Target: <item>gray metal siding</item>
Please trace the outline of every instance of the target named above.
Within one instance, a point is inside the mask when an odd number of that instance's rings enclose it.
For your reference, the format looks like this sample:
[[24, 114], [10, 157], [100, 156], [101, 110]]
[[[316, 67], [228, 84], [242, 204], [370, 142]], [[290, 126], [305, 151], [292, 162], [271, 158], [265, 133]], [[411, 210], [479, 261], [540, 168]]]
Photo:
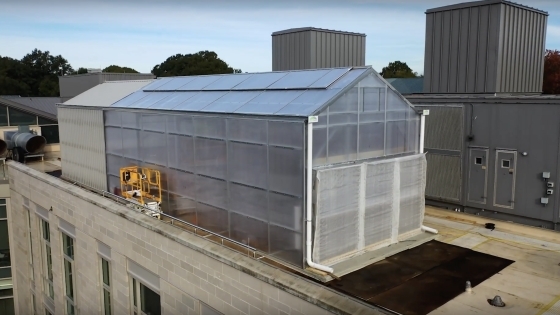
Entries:
[[544, 60], [544, 49], [547, 15], [537, 11], [498, 2], [489, 4], [427, 13], [426, 18], [425, 76], [424, 93], [460, 93], [541, 92]]
[[459, 201], [461, 192], [461, 156], [450, 156], [438, 154], [426, 154], [427, 163], [426, 186], [426, 196], [440, 200]]
[[365, 36], [336, 32], [330, 32], [314, 30], [305, 31], [273, 35], [273, 63], [273, 71], [294, 70], [337, 67], [365, 66]]
[[421, 107], [424, 108], [430, 109], [430, 114], [426, 117], [425, 140], [425, 147], [429, 152], [429, 149], [448, 150], [460, 152], [463, 144], [463, 111], [462, 107], [439, 107]]
[[429, 93], [469, 93], [492, 92], [495, 86], [495, 66], [498, 52], [496, 45], [499, 34], [498, 24], [500, 5], [487, 5], [430, 13], [426, 15], [425, 79], [424, 92]]
[[97, 85], [107, 81], [134, 80], [152, 79], [156, 77], [151, 74], [135, 74], [113, 73], [93, 73], [91, 74], [75, 75], [59, 77], [60, 97], [66, 100], [76, 96]]
[[62, 175], [67, 179], [79, 182], [97, 189], [107, 190], [105, 147], [103, 116], [103, 111], [99, 109], [90, 109], [63, 107], [58, 108], [60, 142], [61, 150]]
[[545, 41], [547, 15], [538, 12], [527, 10], [514, 6], [506, 4], [501, 4], [502, 18], [500, 27], [502, 30], [499, 43], [501, 47], [501, 53], [498, 61], [500, 65], [498, 82], [499, 86], [497, 92], [531, 92], [538, 93], [542, 92], [542, 80], [544, 63]]

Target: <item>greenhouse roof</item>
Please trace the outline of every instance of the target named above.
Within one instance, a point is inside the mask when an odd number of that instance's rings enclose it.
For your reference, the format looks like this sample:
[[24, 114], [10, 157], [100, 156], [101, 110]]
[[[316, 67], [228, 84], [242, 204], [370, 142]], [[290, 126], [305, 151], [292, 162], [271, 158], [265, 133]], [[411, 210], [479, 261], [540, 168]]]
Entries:
[[292, 116], [305, 117], [315, 114], [369, 73], [377, 73], [370, 67], [355, 67], [274, 72], [195, 76], [161, 78], [145, 86], [141, 89], [112, 104], [111, 108], [125, 108], [148, 109], [213, 113], [238, 114], [276, 116]]

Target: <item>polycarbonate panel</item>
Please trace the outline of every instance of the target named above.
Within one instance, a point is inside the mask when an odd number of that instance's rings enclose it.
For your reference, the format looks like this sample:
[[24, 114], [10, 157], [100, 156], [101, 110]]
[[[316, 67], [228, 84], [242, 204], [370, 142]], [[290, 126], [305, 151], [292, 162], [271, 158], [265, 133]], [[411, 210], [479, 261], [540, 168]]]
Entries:
[[126, 111], [122, 111], [121, 114], [121, 119], [122, 127], [124, 128], [141, 129], [140, 118], [140, 114], [139, 114], [135, 112]]
[[359, 154], [358, 159], [367, 159], [376, 157], [380, 157], [384, 155], [384, 137], [385, 126], [384, 122], [373, 122], [375, 123], [360, 124], [359, 129]]
[[302, 234], [285, 228], [273, 225], [269, 225], [270, 241], [270, 251], [274, 257], [293, 264], [297, 266], [302, 266], [303, 258], [303, 238]]
[[334, 96], [340, 92], [340, 89], [331, 89], [327, 90], [308, 90], [295, 99], [276, 113], [278, 115], [311, 116], [326, 103], [331, 100]]
[[269, 195], [269, 217], [270, 223], [290, 229], [301, 232], [303, 231], [303, 199], [287, 195], [270, 192]]
[[230, 213], [230, 227], [231, 225], [230, 237], [234, 239], [238, 240], [242, 243], [267, 253], [268, 251], [268, 225], [266, 222], [234, 213]]
[[407, 121], [388, 121], [387, 124], [387, 135], [386, 144], [387, 146], [385, 152], [386, 155], [398, 154], [406, 152]]
[[382, 88], [384, 89], [387, 85], [387, 83], [383, 81], [380, 77], [373, 73], [371, 73], [368, 75], [359, 82], [359, 86], [363, 88]]
[[355, 161], [357, 158], [357, 125], [340, 125], [338, 126], [329, 126], [328, 133], [328, 164], [351, 161]]
[[108, 191], [116, 195], [120, 195], [121, 188], [120, 187], [120, 181], [119, 177], [115, 176], [108, 175]]
[[328, 142], [327, 137], [327, 127], [318, 127], [314, 126], [313, 129], [313, 153], [312, 151], [313, 157], [313, 166], [323, 165], [327, 164], [327, 146]]
[[360, 185], [361, 165], [349, 166], [321, 171], [317, 171], [317, 177], [318, 187], [316, 188], [317, 194], [314, 246], [313, 255], [314, 261], [321, 263], [338, 259], [347, 253], [356, 251], [359, 247], [360, 229]]
[[164, 132], [166, 131], [167, 117], [166, 115], [162, 115], [160, 114], [156, 115], [146, 114], [141, 114], [141, 119], [142, 129], [145, 130], [153, 131]]
[[146, 92], [149, 94], [128, 106], [130, 108], [147, 108], [151, 106], [161, 100], [172, 95], [174, 93], [172, 92]]
[[363, 99], [362, 112], [383, 112], [385, 109], [385, 88], [374, 88], [366, 87], [362, 89], [363, 93]]
[[420, 229], [423, 221], [424, 215], [426, 168], [426, 160], [424, 155], [420, 155], [401, 160], [399, 164], [400, 170], [399, 204], [400, 208], [399, 215], [399, 234], [405, 233], [411, 231]]
[[146, 91], [150, 91], [154, 90], [163, 85], [167, 83], [174, 78], [160, 78], [155, 80], [151, 83], [142, 88], [142, 90]]
[[[165, 109], [170, 110], [176, 107], [199, 93], [200, 92], [174, 92], [169, 96], [155, 103], [147, 108], [154, 109]], [[158, 92], [161, 93], [163, 92]]]
[[298, 148], [303, 148], [304, 128], [304, 124], [300, 122], [271, 121], [269, 120], [268, 127], [269, 141], [269, 145], [283, 146], [287, 147]]
[[404, 100], [402, 96], [399, 95], [391, 89], [387, 89], [387, 110], [399, 110], [406, 111], [410, 109], [411, 108], [409, 104]]
[[218, 75], [215, 75], [211, 76], [197, 76], [193, 78], [195, 79], [177, 88], [177, 90], [186, 91], [202, 90], [205, 87], [221, 78], [223, 76]]
[[200, 92], [196, 95], [182, 103], [171, 109], [175, 110], [192, 111], [198, 111], [202, 109], [228, 93], [224, 91], [207, 91], [205, 92]]
[[231, 91], [222, 97], [218, 99], [211, 104], [205, 107], [202, 111], [209, 112], [232, 113], [240, 107], [257, 96], [263, 92], [261, 91]]
[[264, 90], [269, 86], [283, 77], [287, 75], [287, 72], [271, 72], [269, 73], [256, 73], [246, 80], [242, 82], [233, 88], [233, 90]]
[[[299, 71], [289, 72], [288, 74], [269, 86], [267, 89], [304, 89], [308, 87], [320, 79], [332, 70], [326, 69], [321, 69], [319, 70], [313, 70]], [[327, 86], [318, 86], [324, 88]]]
[[197, 189], [196, 193], [197, 199], [200, 202], [217, 207], [224, 209], [227, 209], [227, 194], [226, 181], [198, 175], [196, 179]]
[[303, 93], [303, 91], [274, 91], [266, 91], [262, 93], [235, 111], [235, 113], [254, 114], [273, 114], [277, 112], [293, 100]]
[[181, 170], [194, 172], [195, 168], [194, 159], [194, 140], [192, 136], [175, 135], [167, 135], [168, 161], [168, 166], [174, 168]]
[[167, 132], [172, 133], [184, 135], [194, 135], [194, 125], [192, 116], [186, 115], [169, 115], [167, 119]]
[[237, 119], [231, 118], [227, 120], [227, 132], [229, 140], [235, 140], [245, 142], [265, 144], [267, 143], [268, 134], [267, 127], [268, 122], [266, 120], [248, 119]]
[[139, 130], [126, 129], [122, 129], [122, 155], [129, 158], [134, 159], [141, 160], [140, 155], [139, 146], [140, 142], [139, 135]]
[[220, 209], [207, 205], [198, 203], [197, 208], [197, 221], [198, 225], [210, 231], [224, 235], [229, 237], [228, 226], [228, 213], [226, 210]]
[[419, 148], [419, 129], [420, 121], [419, 117], [414, 119], [409, 119], [408, 122], [407, 149], [406, 147], [407, 152], [418, 152]]
[[329, 86], [329, 89], [341, 89], [346, 87], [350, 84], [367, 71], [368, 71], [368, 68], [363, 68], [359, 69], [353, 69], [340, 78], [333, 84]]
[[226, 127], [225, 118], [221, 117], [196, 116], [195, 116], [193, 120], [195, 124], [195, 131], [197, 136], [212, 138], [225, 139], [225, 135]]
[[180, 87], [194, 80], [196, 78], [194, 77], [177, 77], [173, 78], [165, 84], [162, 85], [155, 90], [162, 91], [174, 91], [178, 89]]
[[349, 68], [340, 68], [336, 69], [333, 69], [329, 71], [329, 72], [309, 86], [311, 88], [326, 88], [346, 73], [351, 69]]
[[168, 190], [175, 193], [194, 199], [196, 198], [196, 175], [191, 173], [179, 171], [178, 170], [168, 169], [166, 174], [168, 186]]
[[[160, 165], [147, 162], [140, 162], [138, 166], [153, 169], [151, 170], [156, 170], [160, 172], [162, 176], [161, 180], [162, 198], [163, 198], [164, 193], [167, 199], [167, 193], [162, 192], [168, 190], [167, 178], [166, 177], [167, 167]], [[135, 162], [134, 165], [138, 165]], [[167, 200], [164, 201], [167, 202]]]
[[[359, 94], [359, 90], [356, 86], [345, 93], [341, 96], [333, 103], [329, 107], [329, 115], [332, 115], [334, 113], [358, 113]], [[329, 118], [329, 125], [331, 122]]]
[[269, 188], [270, 190], [295, 196], [301, 197], [303, 192], [303, 162], [303, 151], [295, 149], [276, 147], [269, 147]]
[[229, 90], [242, 82], [246, 80], [254, 74], [234, 74], [232, 75], [226, 75], [222, 76], [217, 80], [213, 82], [207, 86], [202, 89], [204, 90]]
[[387, 110], [386, 114], [387, 118], [386, 116], [387, 121], [404, 120], [406, 120], [408, 115], [407, 114], [408, 111], [404, 110]]
[[124, 161], [123, 163], [123, 158], [120, 156], [115, 155], [111, 154], [107, 154], [107, 159], [106, 157], [107, 165], [107, 174], [113, 175], [116, 176], [120, 176], [120, 168], [123, 167]]
[[228, 176], [230, 181], [252, 186], [267, 189], [267, 147], [263, 145], [255, 144], [240, 143], [231, 141], [229, 144], [228, 151]]
[[131, 103], [132, 104], [136, 102], [144, 97], [145, 97], [150, 94], [149, 93], [141, 91], [137, 91], [131, 94], [112, 104], [111, 107], [129, 107]]
[[122, 134], [122, 129], [113, 127], [105, 127], [105, 134], [106, 152], [112, 154], [118, 155], [122, 155], [123, 144], [122, 143], [123, 139]]
[[168, 208], [165, 212], [175, 217], [190, 223], [195, 225], [197, 222], [196, 214], [197, 206], [196, 202], [192, 199], [178, 194], [169, 193], [169, 204]]
[[142, 147], [141, 152], [143, 161], [160, 165], [167, 166], [168, 157], [167, 156], [168, 151], [168, 147], [166, 139], [166, 135], [164, 133], [160, 133], [148, 131], [141, 131], [140, 136]]
[[105, 111], [104, 112], [104, 122], [105, 126], [110, 126], [121, 127], [121, 112], [119, 111], [111, 110], [107, 110]]
[[232, 183], [229, 184], [230, 193], [229, 206], [230, 210], [256, 218], [263, 220], [268, 220], [267, 205], [267, 191], [265, 190]]
[[391, 240], [393, 228], [393, 214], [396, 209], [394, 209], [394, 195], [395, 189], [394, 185], [395, 167], [395, 163], [373, 163], [367, 165], [365, 184], [365, 198], [364, 223], [364, 245], [367, 246]]
[[197, 173], [221, 179], [226, 179], [226, 164], [227, 160], [226, 149], [226, 142], [221, 140], [208, 139], [204, 138], [195, 138], [195, 160]]

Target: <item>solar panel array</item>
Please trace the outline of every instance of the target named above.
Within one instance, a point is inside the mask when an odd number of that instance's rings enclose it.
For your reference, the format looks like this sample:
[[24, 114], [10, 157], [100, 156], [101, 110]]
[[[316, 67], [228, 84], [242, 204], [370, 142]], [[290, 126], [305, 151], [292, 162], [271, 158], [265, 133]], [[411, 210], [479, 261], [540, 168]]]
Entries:
[[115, 103], [111, 107], [146, 109], [171, 110], [179, 111], [225, 113], [264, 115], [307, 116], [312, 114], [324, 104], [335, 97], [342, 89], [350, 84], [370, 68], [336, 68], [325, 69], [245, 74], [237, 74], [179, 77], [161, 78]]

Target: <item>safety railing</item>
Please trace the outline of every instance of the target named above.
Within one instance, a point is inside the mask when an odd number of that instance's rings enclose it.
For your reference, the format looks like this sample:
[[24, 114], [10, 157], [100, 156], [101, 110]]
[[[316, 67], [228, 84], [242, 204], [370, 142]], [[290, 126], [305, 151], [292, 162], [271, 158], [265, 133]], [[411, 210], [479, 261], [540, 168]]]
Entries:
[[[247, 252], [247, 256], [257, 259], [264, 258], [266, 255], [255, 248], [243, 243], [234, 240], [186, 221], [172, 216], [161, 211], [155, 211], [143, 205], [134, 202], [121, 196], [105, 191], [77, 182], [70, 182], [71, 184], [85, 189], [126, 206], [129, 205], [134, 205], [133, 209], [138, 210], [143, 214], [142, 210], [144, 210], [148, 217], [164, 222], [208, 240], [212, 242], [237, 251], [243, 253]], [[157, 212], [161, 218], [167, 218], [165, 219], [158, 219], [148, 214]]]

